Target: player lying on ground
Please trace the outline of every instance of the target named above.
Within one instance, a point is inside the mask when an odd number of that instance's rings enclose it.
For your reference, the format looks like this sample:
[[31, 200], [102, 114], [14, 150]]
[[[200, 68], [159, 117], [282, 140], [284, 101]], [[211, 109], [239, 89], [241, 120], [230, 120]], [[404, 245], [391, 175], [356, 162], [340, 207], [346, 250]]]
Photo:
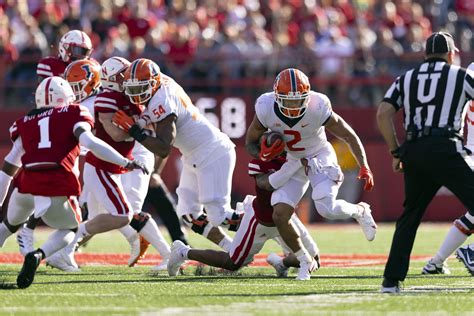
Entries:
[[[169, 276], [175, 276], [183, 262], [188, 259], [233, 271], [237, 270], [253, 261], [254, 255], [260, 252], [267, 240], [281, 237], [273, 221], [272, 217], [273, 209], [270, 203], [272, 192], [265, 189], [268, 188], [268, 174], [277, 171], [274, 175], [278, 177], [278, 171], [285, 162], [285, 158], [279, 158], [269, 161], [265, 161], [254, 159], [249, 165], [249, 174], [255, 178], [257, 196], [247, 196], [243, 203], [244, 216], [234, 238], [229, 252], [224, 251], [192, 249], [179, 241], [175, 241], [172, 245], [172, 251], [168, 265]], [[300, 236], [305, 247], [310, 255], [314, 258], [317, 265], [315, 269], [319, 268], [319, 249], [304, 226], [294, 214], [289, 223], [294, 226]], [[274, 254], [268, 256], [267, 261], [275, 267], [278, 276], [286, 276], [289, 267], [300, 267], [299, 260], [292, 254], [283, 260]], [[308, 280], [309, 276], [306, 269], [300, 269], [297, 280]], [[283, 243], [282, 246], [289, 252], [289, 248]]]

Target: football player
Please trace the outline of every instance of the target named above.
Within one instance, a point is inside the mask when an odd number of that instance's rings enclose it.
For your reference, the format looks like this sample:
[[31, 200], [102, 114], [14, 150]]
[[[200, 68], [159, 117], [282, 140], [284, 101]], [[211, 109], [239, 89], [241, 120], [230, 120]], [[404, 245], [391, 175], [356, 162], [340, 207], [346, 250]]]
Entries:
[[[100, 78], [104, 90], [97, 95], [94, 103], [96, 126], [96, 136], [100, 138], [123, 154], [127, 154], [132, 149], [131, 154], [134, 158], [144, 162], [148, 169], [152, 170], [154, 166], [154, 155], [119, 128], [112, 124], [112, 115], [119, 110], [130, 111], [137, 116], [141, 110], [140, 107], [131, 103], [123, 93], [123, 74], [130, 65], [128, 60], [118, 57], [111, 57], [104, 62], [100, 71]], [[93, 165], [99, 170], [116, 174], [122, 184], [124, 196], [130, 204], [131, 210], [134, 214], [130, 224], [119, 229], [129, 242], [132, 248], [132, 254], [128, 262], [128, 266], [134, 266], [143, 255], [150, 242], [161, 255], [164, 260], [155, 270], [165, 270], [170, 251], [169, 246], [160, 231], [154, 219], [147, 213], [140, 211], [147, 191], [150, 175], [141, 173], [130, 172], [124, 173], [122, 169], [99, 159], [90, 153], [86, 155], [86, 166]], [[89, 193], [86, 197], [90, 218], [97, 216], [98, 211], [107, 212], [105, 204], [100, 201], [104, 198], [94, 193], [102, 191], [97, 186], [102, 186], [100, 178], [84, 177], [84, 191]], [[60, 252], [54, 258], [46, 260], [49, 264], [66, 271], [78, 271], [78, 267], [73, 258], [74, 252], [74, 245], [70, 245]], [[141, 247], [137, 232], [143, 237]], [[80, 95], [83, 89], [77, 89]], [[138, 247], [135, 246], [135, 241], [138, 241]]]
[[[285, 161], [283, 156], [269, 161], [263, 161], [259, 159], [254, 159], [249, 163], [248, 170], [249, 174], [255, 178], [255, 184], [256, 196], [247, 196], [242, 205], [244, 213], [241, 223], [234, 238], [229, 252], [210, 250], [192, 249], [179, 241], [175, 241], [172, 246], [172, 251], [168, 267], [169, 276], [175, 276], [186, 259], [195, 260], [209, 265], [234, 271], [252, 262], [255, 255], [260, 252], [267, 240], [281, 237], [272, 219], [273, 209], [271, 203], [272, 192], [267, 190], [268, 186], [268, 176], [272, 174], [273, 179], [280, 178], [277, 182], [284, 183], [292, 176], [288, 171], [278, 172]], [[308, 252], [315, 260], [316, 265], [314, 269], [319, 268], [319, 248], [294, 213], [290, 220], [304, 241], [304, 245]], [[278, 277], [286, 277], [290, 266], [299, 267], [299, 261], [292, 255], [282, 260], [279, 256], [272, 254], [266, 260], [276, 269]], [[297, 280], [309, 280], [309, 275], [302, 269], [298, 274]], [[292, 161], [293, 166], [286, 166], [296, 172], [302, 165], [297, 161]], [[282, 247], [287, 248], [283, 242]]]
[[[48, 77], [56, 76], [63, 77], [66, 69], [69, 64], [76, 60], [89, 59], [92, 49], [92, 42], [87, 34], [79, 30], [71, 30], [63, 35], [60, 40], [58, 46], [59, 56], [48, 56], [41, 59], [38, 64], [36, 72], [38, 77], [38, 83]], [[40, 220], [33, 217], [31, 217], [23, 228], [18, 231], [17, 240], [21, 254], [25, 255], [34, 249], [34, 240], [33, 231]], [[89, 110], [93, 109], [93, 103], [90, 107], [86, 104]]]
[[9, 130], [14, 145], [5, 159], [0, 175], [0, 204], [3, 203], [11, 181], [21, 167], [19, 173], [15, 178], [15, 185], [4, 221], [0, 225], [0, 247], [4, 244], [6, 238], [15, 232], [33, 213], [36, 218], [42, 218], [46, 224], [57, 229], [41, 247], [25, 256], [24, 263], [17, 279], [17, 284], [21, 289], [31, 285], [40, 261], [68, 244], [74, 236], [72, 230], [76, 230], [81, 219], [77, 198], [80, 192], [80, 184], [74, 169], [80, 151], [79, 145], [85, 146], [99, 157], [127, 170], [140, 169], [146, 171], [145, 167], [139, 162], [126, 158], [104, 142], [94, 136], [91, 131], [94, 125], [93, 119], [87, 109], [74, 103], [74, 94], [68, 82], [59, 77], [49, 77], [41, 82], [35, 92], [36, 108], [15, 122]]
[[[101, 85], [100, 78], [100, 65], [94, 60], [86, 59], [82, 59], [71, 62], [67, 67], [64, 73], [64, 77], [68, 82], [73, 90], [75, 97], [75, 102], [83, 106], [88, 109], [93, 118], [94, 112], [94, 101]], [[39, 220], [29, 219], [27, 226], [20, 231], [17, 237], [20, 247], [20, 251], [25, 254], [31, 251], [33, 247], [33, 230]], [[72, 257], [67, 260], [58, 260], [65, 257], [63, 251], [58, 251], [53, 256], [46, 258], [46, 264], [60, 269], [66, 271], [77, 271], [78, 267]], [[81, 209], [83, 206], [82, 199], [89, 193], [84, 188], [79, 198]], [[88, 151], [86, 147], [81, 147], [81, 154], [82, 158]], [[71, 262], [71, 264], [67, 265], [61, 263], [62, 261], [67, 262]]]
[[[235, 230], [240, 217], [230, 207], [231, 180], [236, 161], [235, 146], [227, 136], [214, 126], [199, 112], [181, 86], [170, 77], [161, 73], [160, 69], [157, 64], [150, 60], [141, 58], [134, 61], [125, 74], [124, 89], [132, 103], [144, 105], [145, 109], [140, 118], [136, 120], [120, 111], [115, 114], [113, 120], [115, 124], [123, 129], [131, 136], [156, 155], [166, 159], [173, 147], [179, 149], [182, 154], [183, 167], [177, 192], [178, 198], [177, 213], [193, 231], [204, 236], [224, 249], [229, 250], [231, 239], [218, 226], [223, 225]], [[151, 123], [155, 124], [155, 135], [148, 135], [143, 128]]]
[[89, 58], [92, 51], [92, 42], [87, 34], [79, 30], [71, 30], [63, 35], [60, 40], [58, 50], [60, 55], [56, 56], [48, 56], [41, 59], [38, 64], [36, 73], [39, 81], [52, 76], [58, 76], [62, 77], [66, 68], [72, 61]]
[[[284, 241], [295, 254], [302, 265], [307, 266], [309, 272], [314, 265], [312, 257], [306, 253], [293, 227], [289, 222], [295, 207], [311, 183], [312, 189], [312, 198], [317, 211], [324, 217], [332, 220], [353, 218], [359, 222], [367, 239], [371, 241], [375, 238], [376, 226], [367, 203], [352, 204], [336, 198], [339, 187], [343, 180], [343, 174], [338, 164], [336, 155], [332, 146], [326, 139], [326, 129], [349, 145], [360, 167], [359, 177], [366, 181], [364, 189], [371, 190], [373, 185], [373, 177], [368, 164], [364, 148], [359, 138], [350, 126], [338, 115], [333, 111], [329, 99], [323, 94], [311, 90], [309, 81], [306, 75], [298, 69], [291, 68], [281, 71], [276, 77], [272, 92], [265, 93], [258, 98], [255, 105], [255, 115], [246, 133], [246, 148], [252, 156], [268, 160], [279, 155], [281, 151], [286, 150], [288, 162], [302, 159], [306, 163], [287, 182], [273, 193], [271, 202], [274, 208], [272, 217]], [[266, 138], [261, 136], [268, 130], [283, 134], [284, 146], [276, 142], [270, 146], [266, 146]], [[285, 170], [287, 166], [283, 165], [281, 171]]]

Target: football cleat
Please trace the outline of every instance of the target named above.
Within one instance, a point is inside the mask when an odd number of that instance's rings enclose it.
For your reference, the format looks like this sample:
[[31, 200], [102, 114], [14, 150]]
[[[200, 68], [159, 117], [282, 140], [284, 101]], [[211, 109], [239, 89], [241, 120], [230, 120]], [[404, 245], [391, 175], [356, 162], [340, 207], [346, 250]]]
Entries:
[[37, 251], [33, 251], [29, 253], [25, 257], [24, 262], [21, 270], [17, 278], [17, 286], [22, 289], [29, 287], [32, 283], [34, 279], [36, 271], [42, 259], [41, 253], [38, 249]]
[[169, 259], [163, 259], [161, 263], [151, 268], [151, 271], [156, 272], [163, 271], [167, 270], [167, 267]]
[[471, 245], [467, 245], [459, 248], [456, 252], [456, 256], [459, 260], [461, 262], [464, 264], [468, 271], [473, 277], [474, 275], [474, 250], [472, 244]]
[[298, 270], [297, 277], [294, 279], [302, 281], [305, 280], [309, 280], [312, 272], [318, 269], [318, 264], [316, 260], [312, 259], [311, 262], [305, 262], [307, 261], [300, 262], [300, 267]]
[[187, 259], [185, 259], [183, 251], [190, 248], [190, 247], [185, 245], [185, 244], [178, 240], [177, 240], [172, 243], [171, 250], [171, 252], [169, 260], [167, 264], [167, 268], [169, 276], [177, 276], [178, 273], [181, 266], [185, 261]]
[[29, 253], [34, 251], [34, 239], [33, 230], [30, 229], [25, 226], [18, 232], [16, 239], [19, 246], [20, 253], [24, 256], [25, 256]]
[[423, 268], [421, 273], [425, 275], [436, 274], [444, 274], [448, 275], [451, 274], [451, 273], [446, 263], [436, 264], [435, 264], [431, 258]]
[[381, 288], [381, 293], [393, 294], [397, 294], [400, 293], [400, 288], [401, 286], [399, 281], [395, 281], [384, 278]]
[[371, 212], [370, 205], [364, 202], [361, 202], [357, 204], [363, 207], [363, 211], [359, 214], [355, 216], [356, 221], [360, 224], [365, 236], [368, 241], [372, 241], [375, 239], [377, 226], [371, 214]]
[[275, 268], [277, 277], [282, 278], [287, 277], [289, 268], [290, 267], [286, 267], [283, 263], [283, 259], [278, 255], [274, 253], [272, 253], [267, 256], [266, 261], [269, 264]]
[[150, 244], [145, 238], [140, 235], [134, 240], [134, 241], [130, 243], [131, 249], [131, 254], [128, 262], [128, 266], [130, 267], [134, 267], [139, 261], [145, 257], [146, 252], [148, 249]]
[[51, 267], [56, 268], [62, 271], [69, 272], [80, 272], [80, 269], [76, 262], [74, 258], [74, 253], [73, 253], [69, 255], [63, 250], [58, 251], [46, 259], [46, 265]]

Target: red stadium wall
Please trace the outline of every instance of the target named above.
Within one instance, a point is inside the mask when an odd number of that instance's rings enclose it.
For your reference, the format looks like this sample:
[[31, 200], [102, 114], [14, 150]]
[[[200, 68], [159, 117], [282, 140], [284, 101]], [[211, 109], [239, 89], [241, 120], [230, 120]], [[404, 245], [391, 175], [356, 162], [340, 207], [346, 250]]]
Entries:
[[[392, 221], [397, 219], [403, 208], [403, 175], [392, 172], [391, 167], [391, 158], [375, 126], [375, 108], [338, 108], [334, 110], [341, 115], [354, 129], [359, 135], [365, 145], [370, 165], [375, 177], [375, 186], [372, 192], [363, 192], [362, 199], [372, 205], [374, 218], [378, 221]], [[244, 133], [253, 116], [253, 101], [248, 99], [222, 98], [215, 99], [205, 98], [195, 99], [198, 107], [218, 126], [234, 136], [232, 140], [237, 144], [237, 163], [233, 179], [233, 195], [237, 197], [243, 197], [247, 194], [254, 194], [253, 183], [247, 173], [247, 164], [250, 158], [244, 147]], [[436, 221], [451, 221], [465, 212], [464, 206], [450, 193], [445, 190], [441, 190], [430, 205], [425, 216], [425, 220]], [[14, 120], [23, 115], [26, 111], [0, 111], [0, 159], [4, 157], [10, 148], [8, 129]], [[180, 164], [178, 151], [174, 151], [167, 163], [162, 176], [169, 188], [173, 191], [178, 185]], [[400, 131], [399, 135], [403, 135]]]

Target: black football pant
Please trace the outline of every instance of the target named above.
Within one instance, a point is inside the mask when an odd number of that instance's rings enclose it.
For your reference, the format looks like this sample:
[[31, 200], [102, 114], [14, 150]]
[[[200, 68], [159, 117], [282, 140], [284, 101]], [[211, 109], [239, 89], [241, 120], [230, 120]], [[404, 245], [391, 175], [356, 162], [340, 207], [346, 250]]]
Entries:
[[397, 222], [389, 256], [384, 273], [385, 278], [395, 281], [403, 281], [407, 274], [409, 266], [410, 256], [418, 227], [428, 205], [442, 185], [445, 186], [461, 201], [471, 214], [474, 214], [474, 166], [465, 149], [463, 149], [461, 140], [442, 137], [425, 137], [404, 144], [401, 149], [401, 158], [404, 169], [405, 192], [404, 211]]
[[188, 244], [183, 231], [182, 232], [180, 221], [176, 213], [176, 208], [175, 204], [174, 199], [165, 187], [161, 186], [157, 187], [150, 187], [147, 194], [145, 202], [151, 204], [158, 214], [163, 223], [166, 227], [173, 241], [177, 240], [181, 240], [183, 243]]

